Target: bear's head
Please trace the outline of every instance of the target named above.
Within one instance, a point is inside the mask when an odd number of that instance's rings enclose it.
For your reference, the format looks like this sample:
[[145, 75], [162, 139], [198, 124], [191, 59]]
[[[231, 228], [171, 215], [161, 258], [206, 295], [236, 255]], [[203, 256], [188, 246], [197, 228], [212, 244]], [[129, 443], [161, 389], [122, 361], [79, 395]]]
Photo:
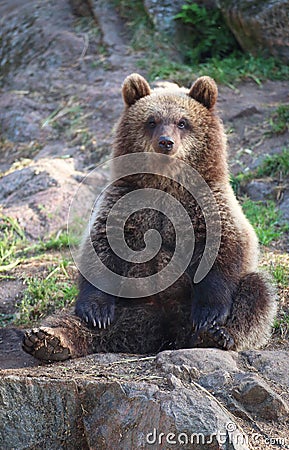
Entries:
[[218, 95], [218, 91], [215, 81], [207, 76], [199, 77], [189, 90], [177, 87], [151, 90], [147, 81], [138, 74], [132, 74], [124, 80], [122, 92], [125, 105], [125, 109], [117, 128], [115, 146], [115, 156], [138, 152], [153, 152], [162, 153], [187, 162], [206, 178], [218, 178], [218, 173], [226, 171], [225, 139], [222, 125], [214, 110]]

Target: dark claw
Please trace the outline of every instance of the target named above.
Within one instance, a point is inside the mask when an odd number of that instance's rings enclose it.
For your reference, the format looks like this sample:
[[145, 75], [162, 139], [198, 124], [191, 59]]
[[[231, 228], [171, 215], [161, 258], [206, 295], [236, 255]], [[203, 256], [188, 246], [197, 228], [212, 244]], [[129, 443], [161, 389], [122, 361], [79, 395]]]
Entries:
[[219, 348], [226, 350], [230, 350], [234, 345], [234, 341], [230, 334], [226, 329], [215, 324], [211, 326], [208, 330], [208, 334]]
[[194, 347], [214, 347], [219, 348], [225, 350], [231, 350], [234, 346], [234, 340], [228, 331], [224, 327], [220, 327], [214, 322], [207, 326], [202, 327], [192, 335], [191, 340], [191, 345]]
[[88, 324], [92, 328], [106, 329], [108, 325], [110, 325], [113, 320], [114, 316], [114, 312], [115, 302], [114, 297], [103, 293], [99, 293], [99, 298], [97, 297], [79, 298], [76, 304], [76, 314]]
[[230, 306], [218, 305], [203, 307], [201, 305], [193, 304], [191, 315], [192, 324], [195, 331], [197, 331], [203, 328], [207, 328], [213, 326], [217, 323], [220, 327], [224, 325], [230, 312]]

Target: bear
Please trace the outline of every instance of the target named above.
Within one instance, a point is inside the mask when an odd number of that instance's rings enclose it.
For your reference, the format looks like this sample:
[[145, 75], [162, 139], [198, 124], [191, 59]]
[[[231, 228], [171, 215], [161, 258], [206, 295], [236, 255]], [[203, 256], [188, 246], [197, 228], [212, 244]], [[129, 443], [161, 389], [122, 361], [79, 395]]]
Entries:
[[[208, 347], [237, 351], [265, 346], [270, 335], [277, 305], [275, 289], [266, 274], [257, 270], [259, 249], [255, 232], [245, 216], [230, 184], [226, 138], [222, 122], [216, 110], [218, 91], [215, 81], [207, 76], [199, 77], [189, 89], [174, 86], [152, 89], [146, 79], [138, 74], [131, 74], [123, 81], [122, 92], [125, 107], [117, 125], [113, 147], [113, 159], [134, 155], [143, 155], [156, 161], [164, 159], [165, 170], [158, 173], [146, 171], [116, 178], [106, 191], [82, 246], [81, 264], [87, 268], [88, 277], [79, 272], [79, 291], [74, 312], [48, 318], [40, 327], [27, 331], [23, 341], [23, 349], [42, 361], [60, 361], [97, 352], [116, 352], [150, 354], [169, 349]], [[146, 278], [159, 273], [171, 262], [176, 248], [176, 233], [171, 219], [151, 204], [134, 211], [126, 220], [123, 232], [119, 221], [115, 220], [115, 237], [122, 233], [127, 245], [133, 252], [141, 252], [146, 248], [145, 235], [150, 230], [155, 230], [160, 234], [162, 241], [156, 254], [150, 259], [139, 262], [125, 260], [110, 247], [107, 222], [111, 209], [126, 195], [136, 193], [141, 189], [154, 189], [173, 197], [186, 210], [194, 232], [194, 244], [184, 229], [183, 257], [193, 248], [193, 252], [183, 273], [166, 287], [149, 294], [143, 288]], [[206, 220], [206, 195], [202, 206], [180, 182], [184, 178], [183, 163], [193, 170], [193, 178], [201, 178], [208, 189], [216, 209], [220, 233], [218, 249], [210, 268], [202, 279], [196, 281], [196, 274], [206, 247], [208, 225], [218, 229], [216, 218]], [[121, 290], [110, 289], [110, 278], [92, 268], [93, 251], [110, 271], [126, 279], [134, 279], [137, 290], [135, 295], [124, 295]], [[198, 195], [202, 198], [203, 185], [198, 183]], [[159, 277], [156, 283], [162, 286], [163, 280]]]

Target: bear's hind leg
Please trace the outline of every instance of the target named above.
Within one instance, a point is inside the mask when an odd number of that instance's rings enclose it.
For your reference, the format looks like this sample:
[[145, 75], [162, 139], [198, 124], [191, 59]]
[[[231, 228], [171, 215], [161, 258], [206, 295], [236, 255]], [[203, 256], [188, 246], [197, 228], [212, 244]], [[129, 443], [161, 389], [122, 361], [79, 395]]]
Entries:
[[265, 275], [259, 272], [254, 272], [248, 274], [241, 278], [233, 302], [231, 313], [226, 324], [226, 329], [235, 341], [234, 350], [238, 351], [248, 349], [259, 348], [266, 344], [270, 336], [275, 315], [277, 308], [277, 296], [274, 288]]
[[49, 318], [38, 328], [34, 328], [26, 332], [24, 337], [22, 346], [23, 350], [40, 360], [47, 362], [57, 361], [61, 361], [82, 356], [93, 353], [93, 334], [83, 324], [79, 318], [72, 314], [64, 314], [59, 316], [53, 316]]
[[210, 324], [206, 324], [194, 333], [191, 340], [191, 347], [216, 347], [225, 350], [242, 350], [262, 347], [269, 339], [277, 307], [276, 298], [276, 294], [273, 287], [267, 279], [265, 275], [260, 273], [250, 273], [241, 278], [234, 295], [230, 313], [225, 323], [221, 325], [214, 321]]
[[40, 360], [47, 362], [60, 361], [85, 356], [89, 354], [103, 352], [151, 354], [160, 351], [167, 345], [164, 319], [160, 313], [160, 305], [139, 301], [116, 301], [116, 319], [110, 327], [92, 329], [87, 327], [85, 322], [73, 314], [65, 314], [48, 317], [39, 327], [26, 332], [23, 342], [23, 350]]

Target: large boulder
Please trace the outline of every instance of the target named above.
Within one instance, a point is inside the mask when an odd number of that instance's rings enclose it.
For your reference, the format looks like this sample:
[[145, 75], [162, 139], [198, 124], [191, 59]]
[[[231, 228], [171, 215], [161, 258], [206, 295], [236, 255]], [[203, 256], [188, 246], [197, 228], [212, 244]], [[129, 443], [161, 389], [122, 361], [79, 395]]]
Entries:
[[[196, 0], [193, 2], [206, 7], [209, 11], [213, 8], [220, 8], [230, 28], [243, 50], [254, 55], [261, 53], [268, 56], [273, 56], [283, 59], [285, 63], [289, 61], [289, 0], [245, 0], [241, 2], [238, 0]], [[148, 14], [155, 26], [156, 30], [166, 33], [172, 42], [181, 41], [186, 38], [187, 28], [179, 21], [174, 20], [175, 15], [181, 11], [182, 5], [186, 3], [184, 0], [177, 0], [173, 2], [166, 0], [157, 1], [153, 0], [144, 0], [144, 5]]]
[[[241, 354], [213, 349], [188, 349], [176, 351], [166, 351], [150, 357], [133, 355], [99, 354], [52, 365], [0, 371], [0, 436], [1, 448], [23, 450], [27, 448], [58, 449], [148, 449], [160, 450], [178, 448], [196, 450], [244, 450], [250, 448], [274, 449], [268, 443], [268, 435], [273, 440], [278, 437], [280, 443], [285, 442], [288, 430], [288, 397], [287, 393], [288, 363], [288, 352], [253, 351]], [[280, 370], [282, 360], [284, 370]]]
[[[40, 158], [37, 162], [30, 161], [27, 167], [16, 170], [11, 170], [0, 178], [0, 203], [3, 208], [2, 212], [7, 216], [15, 218], [28, 237], [35, 240], [45, 237], [67, 227], [68, 221], [77, 223], [80, 235], [85, 228], [85, 224], [80, 225], [81, 219], [94, 200], [106, 180], [106, 173], [94, 171], [88, 179], [80, 187], [79, 180], [84, 174], [75, 170], [72, 158], [65, 159], [59, 158]], [[72, 201], [77, 194], [77, 200], [73, 201], [73, 208]]]
[[289, 61], [289, 0], [244, 0], [241, 2], [238, 0], [219, 0], [218, 3], [224, 15], [231, 30], [234, 34], [243, 50], [249, 52], [254, 55], [258, 55], [261, 51], [266, 56], [274, 56], [283, 60], [288, 63]]

